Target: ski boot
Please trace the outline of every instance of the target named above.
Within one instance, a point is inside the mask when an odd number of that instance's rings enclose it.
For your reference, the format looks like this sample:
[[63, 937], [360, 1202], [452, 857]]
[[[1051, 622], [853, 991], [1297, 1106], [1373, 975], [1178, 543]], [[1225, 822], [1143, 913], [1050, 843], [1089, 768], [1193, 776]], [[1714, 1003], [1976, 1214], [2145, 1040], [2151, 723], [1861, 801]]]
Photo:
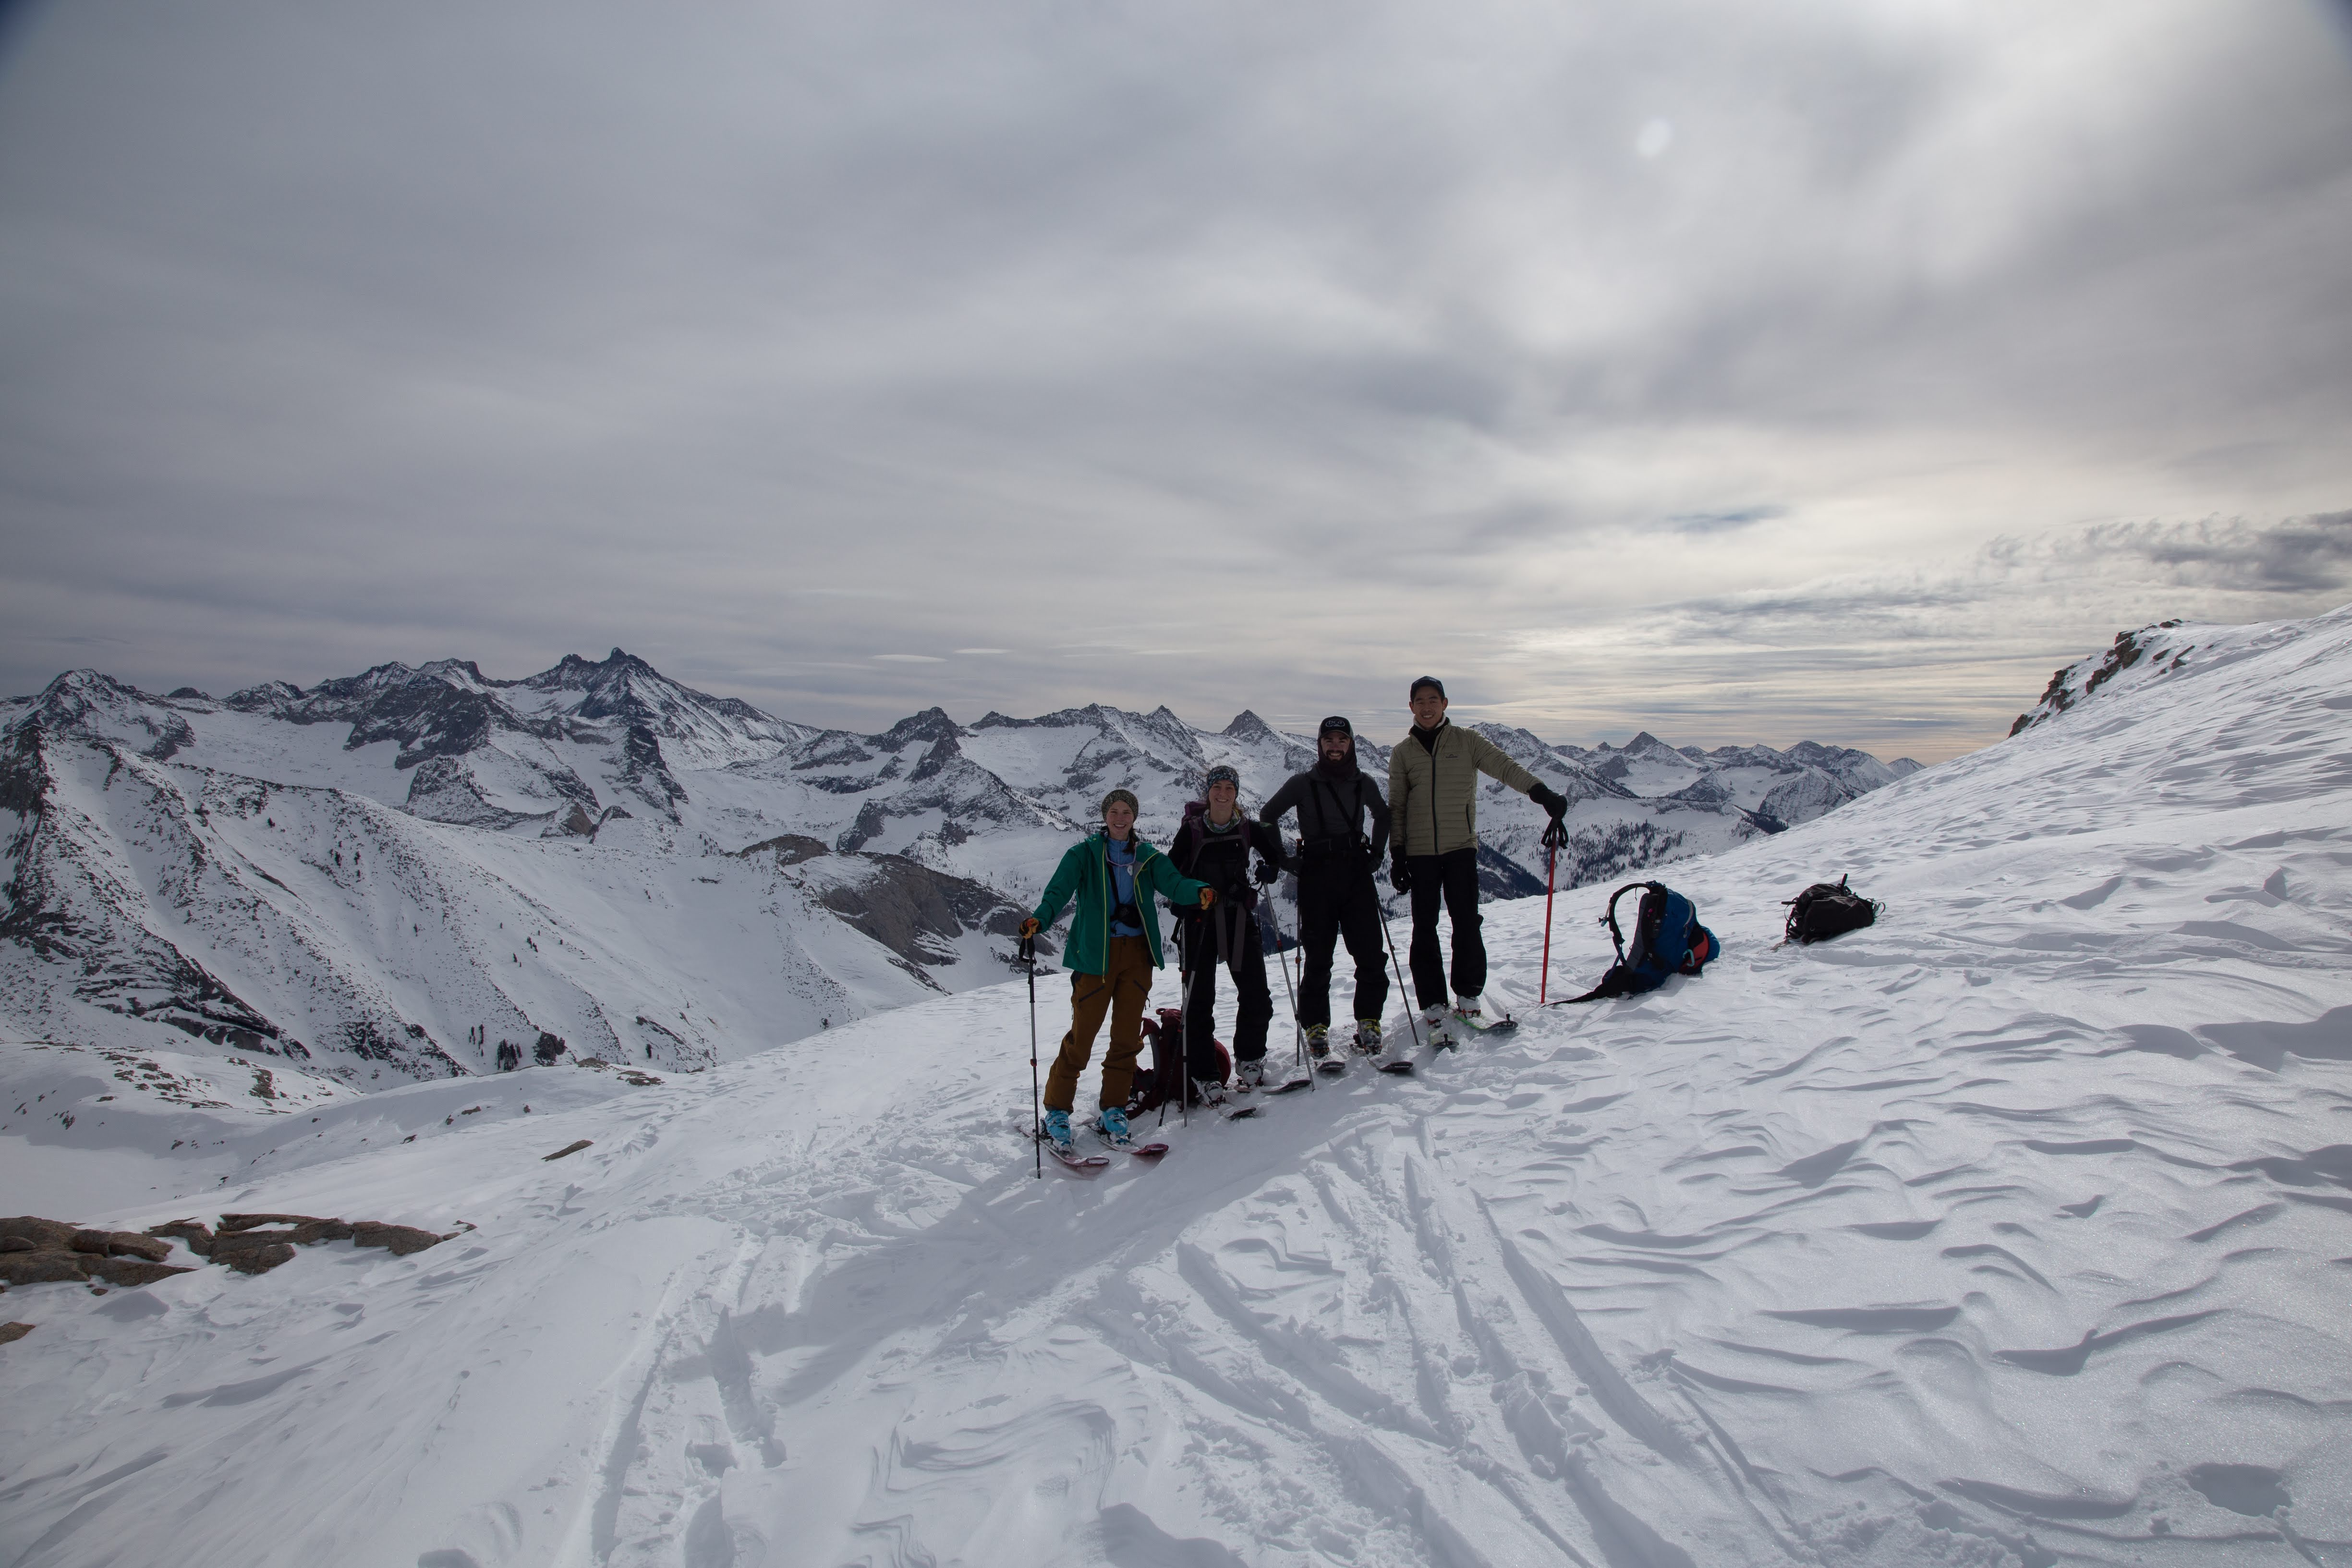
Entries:
[[1457, 1041], [1477, 1034], [1505, 1035], [1516, 1028], [1516, 1021], [1506, 1015], [1489, 1017], [1482, 1013], [1479, 997], [1456, 994], [1452, 1015]]
[[1442, 1004], [1433, 1004], [1423, 1008], [1421, 1015], [1433, 1049], [1449, 1049], [1458, 1047], [1461, 1029], [1451, 1012]]
[[1076, 1153], [1069, 1112], [1062, 1110], [1048, 1110], [1045, 1114], [1044, 1133], [1045, 1139], [1058, 1155], [1070, 1156]]
[[1130, 1150], [1136, 1145], [1125, 1110], [1120, 1107], [1108, 1106], [1101, 1109], [1097, 1121], [1097, 1131], [1100, 1139], [1107, 1146], [1120, 1150]]
[[1328, 1058], [1328, 1025], [1307, 1026], [1305, 1032], [1307, 1054], [1312, 1060], [1318, 1063]]
[[1234, 1092], [1245, 1094], [1263, 1089], [1266, 1081], [1266, 1070], [1264, 1058], [1240, 1061], [1235, 1067]]
[[1196, 1078], [1193, 1081], [1194, 1091], [1198, 1101], [1213, 1109], [1224, 1105], [1227, 1096], [1225, 1085], [1220, 1081]]
[[1381, 1023], [1377, 1019], [1360, 1018], [1356, 1021], [1354, 1048], [1360, 1055], [1377, 1056], [1381, 1053], [1384, 1045]]

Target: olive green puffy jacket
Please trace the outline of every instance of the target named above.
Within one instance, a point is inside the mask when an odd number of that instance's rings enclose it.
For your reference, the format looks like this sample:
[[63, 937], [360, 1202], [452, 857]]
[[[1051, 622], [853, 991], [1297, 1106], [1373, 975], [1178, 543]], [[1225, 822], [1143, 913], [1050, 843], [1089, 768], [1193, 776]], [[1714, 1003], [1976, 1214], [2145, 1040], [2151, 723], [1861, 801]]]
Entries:
[[1525, 795], [1538, 786], [1539, 781], [1490, 742], [1475, 732], [1442, 721], [1433, 754], [1410, 732], [1392, 748], [1390, 758], [1389, 802], [1395, 831], [1391, 853], [1415, 857], [1441, 854], [1475, 847], [1476, 774], [1483, 773]]

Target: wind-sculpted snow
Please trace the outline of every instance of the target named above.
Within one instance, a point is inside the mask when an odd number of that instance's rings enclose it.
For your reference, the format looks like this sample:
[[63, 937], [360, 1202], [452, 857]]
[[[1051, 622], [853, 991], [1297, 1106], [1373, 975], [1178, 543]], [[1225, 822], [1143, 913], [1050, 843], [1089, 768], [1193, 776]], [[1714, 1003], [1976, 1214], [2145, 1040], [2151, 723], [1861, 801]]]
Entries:
[[[109, 1158], [55, 1141], [5, 1145], [15, 1183], [49, 1201], [83, 1171], [97, 1199], [62, 1218], [121, 1229], [233, 1210], [369, 1215], [467, 1237], [405, 1259], [325, 1245], [250, 1280], [213, 1268], [96, 1299], [69, 1285], [10, 1290], [7, 1313], [35, 1327], [0, 1353], [0, 1558], [29, 1563], [665, 1564], [1721, 1565], [2305, 1564], [2352, 1562], [2352, 739], [2344, 721], [2350, 612], [2285, 628], [2203, 629], [2227, 657], [2085, 703], [1990, 750], [1874, 792], [1818, 821], [1672, 870], [1727, 947], [1704, 977], [1592, 1007], [1535, 1009], [1543, 900], [1490, 910], [1496, 1000], [1524, 1022], [1401, 1080], [1357, 1072], [1237, 1123], [1170, 1119], [1158, 1167], [1122, 1160], [1095, 1181], [1030, 1173], [1027, 1000], [1019, 983], [941, 997], [697, 1075], [646, 1084], [574, 1067], [270, 1106], [195, 1073], [45, 1052], [34, 1121], [103, 1122]], [[1877, 925], [1808, 949], [1778, 945], [1782, 898], [1839, 873], [1886, 906]], [[1609, 957], [1591, 889], [1560, 907], [1552, 989], [1590, 983]], [[837, 854], [806, 836], [761, 851], [796, 870]], [[1044, 1047], [1060, 1032], [1066, 987], [1037, 984]]]

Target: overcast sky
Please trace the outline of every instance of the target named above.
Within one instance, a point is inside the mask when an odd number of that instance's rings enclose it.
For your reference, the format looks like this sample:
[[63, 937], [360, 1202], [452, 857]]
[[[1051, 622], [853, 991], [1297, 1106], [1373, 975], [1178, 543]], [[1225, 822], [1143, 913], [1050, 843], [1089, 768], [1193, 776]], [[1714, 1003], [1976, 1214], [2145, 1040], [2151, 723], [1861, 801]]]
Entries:
[[2352, 8], [2341, 0], [1408, 3], [528, 4], [61, 0], [0, 16], [0, 689], [24, 693], [79, 665], [155, 689], [315, 681], [384, 660], [467, 657], [508, 678], [620, 644], [688, 682], [807, 721], [873, 727], [936, 702], [961, 720], [1104, 700], [1219, 725], [1244, 705], [1294, 728], [1334, 710], [1397, 729], [1410, 677], [1444, 676], [1456, 710], [1585, 743], [1650, 727], [1679, 744], [1824, 739], [1935, 761], [1995, 739], [2059, 665], [2154, 618], [2300, 616], [2352, 600]]

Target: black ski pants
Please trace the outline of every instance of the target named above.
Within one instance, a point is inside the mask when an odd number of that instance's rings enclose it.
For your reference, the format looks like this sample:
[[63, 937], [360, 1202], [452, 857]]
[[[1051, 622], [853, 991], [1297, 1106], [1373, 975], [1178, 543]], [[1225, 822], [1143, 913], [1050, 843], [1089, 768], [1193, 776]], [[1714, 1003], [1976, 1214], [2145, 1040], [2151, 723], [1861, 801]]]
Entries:
[[[1236, 1015], [1233, 1045], [1237, 1062], [1262, 1059], [1274, 1008], [1265, 969], [1260, 929], [1253, 914], [1222, 901], [1209, 910], [1180, 916], [1182, 976], [1187, 988], [1186, 1038], [1187, 1072], [1192, 1078], [1223, 1080], [1223, 1073], [1215, 1050], [1213, 1014], [1219, 967], [1229, 969], [1236, 992]], [[1223, 926], [1222, 948], [1217, 925]]]
[[1451, 977], [1453, 993], [1472, 997], [1483, 994], [1487, 964], [1478, 909], [1477, 849], [1473, 846], [1441, 855], [1410, 857], [1407, 861], [1412, 923], [1410, 964], [1416, 996], [1422, 1007], [1447, 1005], [1446, 973], [1436, 932], [1441, 899], [1451, 921]]
[[1355, 969], [1353, 1018], [1379, 1020], [1382, 1014], [1390, 984], [1383, 948], [1382, 916], [1368, 864], [1360, 862], [1327, 866], [1310, 860], [1298, 879], [1301, 970], [1297, 1017], [1302, 1027], [1330, 1025], [1329, 990], [1336, 943], [1343, 938]]

